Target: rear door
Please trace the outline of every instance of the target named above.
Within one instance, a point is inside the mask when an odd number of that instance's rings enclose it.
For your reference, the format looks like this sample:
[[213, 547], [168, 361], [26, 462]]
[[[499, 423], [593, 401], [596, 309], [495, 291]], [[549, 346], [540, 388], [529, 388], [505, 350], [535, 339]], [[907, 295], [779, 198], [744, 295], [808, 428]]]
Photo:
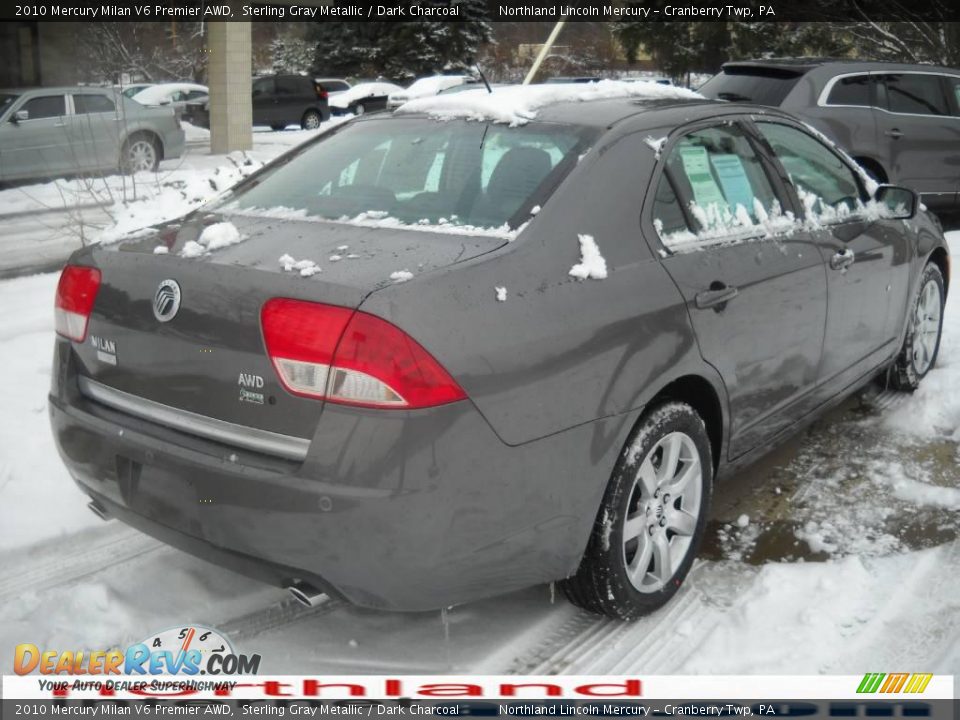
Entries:
[[771, 121], [757, 121], [756, 127], [784, 169], [804, 215], [807, 232], [820, 248], [827, 262], [827, 288], [829, 305], [820, 378], [826, 395], [831, 395], [873, 370], [894, 351], [908, 291], [910, 249], [902, 224], [877, 219], [860, 209], [868, 197], [859, 176], [839, 155], [813, 135], [794, 125]]
[[662, 244], [663, 263], [685, 299], [703, 358], [717, 369], [725, 382], [730, 408], [730, 457], [750, 451], [792, 423], [805, 410], [815, 386], [821, 355], [827, 303], [825, 269], [819, 250], [783, 213], [784, 189], [769, 160], [761, 155], [743, 125], [727, 122], [697, 128], [676, 139], [667, 151], [659, 177], [655, 177], [656, 193], [648, 216]]
[[119, 159], [120, 129], [120, 117], [116, 110], [114, 101], [104, 94], [87, 92], [72, 94], [73, 112], [69, 119], [72, 147], [84, 154], [84, 164], [87, 169], [93, 169], [117, 166]]
[[956, 193], [960, 174], [960, 119], [952, 114], [948, 93], [947, 78], [941, 75], [917, 72], [886, 73], [880, 76], [877, 119], [879, 136], [887, 153], [887, 164], [892, 182], [904, 185], [930, 197], [931, 202], [948, 199]]

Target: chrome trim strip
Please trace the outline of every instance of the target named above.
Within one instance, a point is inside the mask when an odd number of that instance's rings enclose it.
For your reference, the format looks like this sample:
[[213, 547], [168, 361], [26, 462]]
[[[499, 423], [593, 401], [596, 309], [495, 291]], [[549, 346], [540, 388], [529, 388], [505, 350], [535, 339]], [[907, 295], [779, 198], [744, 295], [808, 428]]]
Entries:
[[167, 426], [194, 435], [259, 452], [278, 456], [300, 462], [306, 458], [310, 440], [281, 434], [228, 422], [169, 406], [115, 389], [84, 377], [78, 377], [78, 384], [81, 394], [99, 403], [139, 418]]

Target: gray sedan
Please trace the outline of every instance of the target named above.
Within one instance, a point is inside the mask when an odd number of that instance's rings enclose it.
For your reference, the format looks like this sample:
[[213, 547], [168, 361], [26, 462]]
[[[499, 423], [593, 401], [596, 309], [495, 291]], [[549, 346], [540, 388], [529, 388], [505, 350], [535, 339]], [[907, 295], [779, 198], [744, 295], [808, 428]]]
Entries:
[[119, 245], [87, 247], [74, 254], [62, 275], [56, 298], [56, 344], [49, 416], [61, 456], [98, 516], [113, 517], [216, 563], [286, 587], [307, 604], [326, 591], [372, 608], [424, 611], [558, 580], [573, 603], [627, 620], [664, 605], [684, 582], [704, 532], [712, 495], [729, 477], [848, 395], [876, 380], [910, 392], [936, 363], [950, 264], [942, 231], [908, 189], [873, 185], [836, 149], [784, 111], [690, 99], [636, 100], [643, 87], [601, 89], [505, 88], [502, 93], [539, 93], [537, 110], [512, 123], [496, 102], [490, 116], [472, 92], [429, 100], [428, 107], [363, 117], [321, 134], [250, 177], [216, 205]]
[[28, 89], [0, 90], [0, 181], [63, 176], [72, 174], [118, 170], [135, 172], [156, 170], [161, 160], [180, 157], [184, 146], [184, 134], [172, 109], [145, 107], [110, 88], [61, 87]]

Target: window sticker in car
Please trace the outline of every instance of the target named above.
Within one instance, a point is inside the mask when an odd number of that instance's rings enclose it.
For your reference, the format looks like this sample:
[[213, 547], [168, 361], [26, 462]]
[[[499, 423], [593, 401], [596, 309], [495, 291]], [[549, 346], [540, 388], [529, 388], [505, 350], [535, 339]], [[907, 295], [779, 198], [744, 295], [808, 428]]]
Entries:
[[753, 209], [754, 193], [742, 162], [736, 154], [712, 154], [710, 158], [710, 162], [722, 188], [726, 200], [731, 209], [735, 209], [738, 204], [748, 209]]
[[712, 174], [707, 149], [701, 146], [681, 147], [679, 151], [685, 175], [689, 181], [695, 202], [702, 207], [708, 207], [715, 204], [724, 207], [727, 203]]

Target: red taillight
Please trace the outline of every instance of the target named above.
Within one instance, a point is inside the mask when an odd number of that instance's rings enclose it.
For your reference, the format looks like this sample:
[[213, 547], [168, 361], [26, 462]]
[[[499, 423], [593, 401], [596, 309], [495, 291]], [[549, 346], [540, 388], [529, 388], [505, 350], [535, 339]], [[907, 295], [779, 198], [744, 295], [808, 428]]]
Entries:
[[319, 99], [328, 99], [328, 91], [323, 87], [318, 85], [314, 88]]
[[101, 274], [99, 270], [93, 268], [67, 265], [63, 270], [58, 283], [55, 302], [55, 328], [57, 333], [74, 341], [83, 342], [86, 336], [88, 321], [100, 286]]
[[261, 321], [266, 348], [280, 380], [286, 389], [294, 394], [362, 407], [409, 409], [430, 407], [464, 399], [467, 395], [429, 353], [399, 328], [376, 316], [342, 307], [275, 297], [262, 307]]

